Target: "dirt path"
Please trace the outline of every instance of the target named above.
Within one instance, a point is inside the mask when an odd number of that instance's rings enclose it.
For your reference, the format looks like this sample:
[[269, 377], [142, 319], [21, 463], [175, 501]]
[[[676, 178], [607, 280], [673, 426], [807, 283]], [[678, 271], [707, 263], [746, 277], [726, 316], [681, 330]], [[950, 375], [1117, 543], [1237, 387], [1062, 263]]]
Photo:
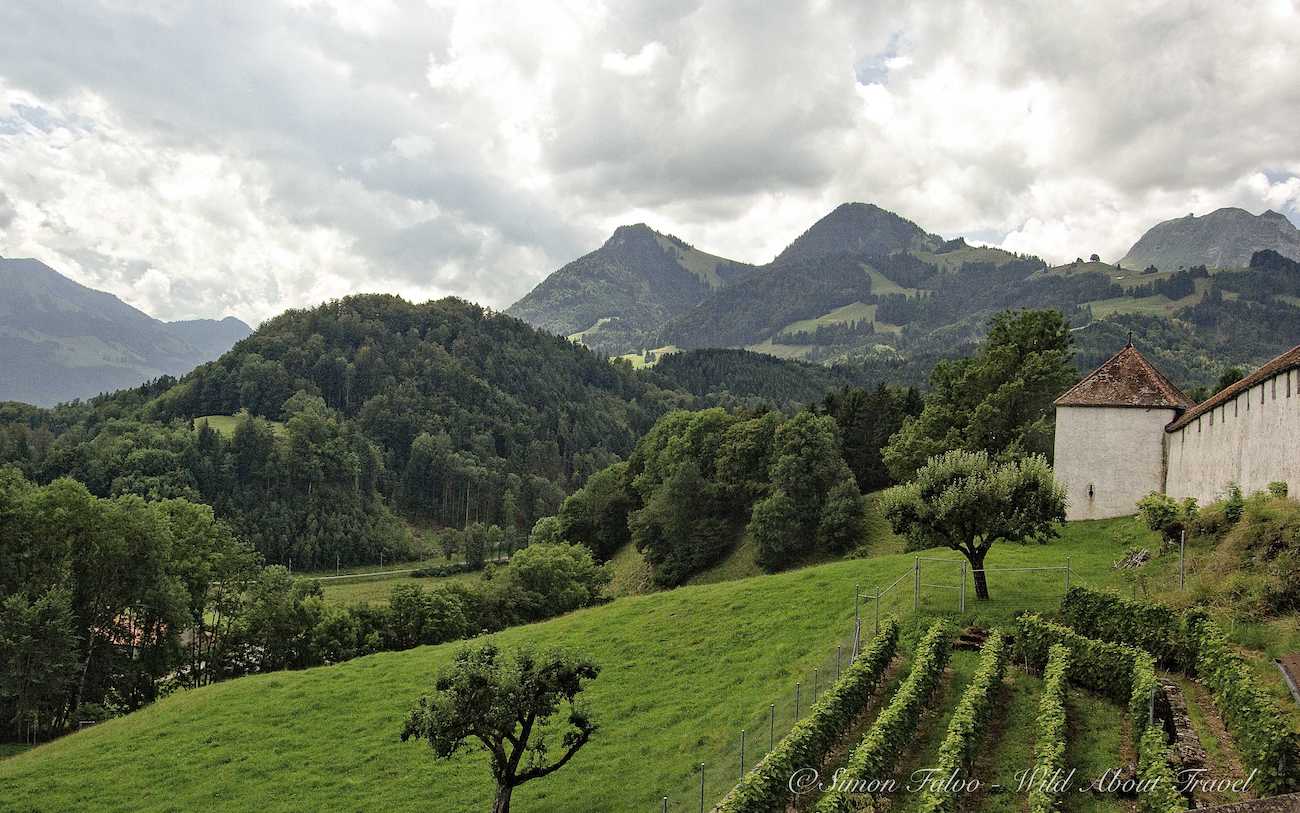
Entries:
[[[1187, 712], [1193, 729], [1205, 753], [1205, 778], [1213, 780], [1243, 780], [1247, 774], [1241, 762], [1234, 743], [1215, 706], [1212, 697], [1206, 688], [1193, 680], [1181, 675], [1171, 675], [1182, 691], [1187, 707]], [[1207, 787], [1199, 787], [1194, 790], [1194, 797], [1198, 807], [1208, 807], [1255, 798], [1253, 793], [1243, 793]]]
[[961, 809], [983, 813], [1028, 813], [1029, 792], [1020, 790], [1017, 774], [1031, 769], [1034, 762], [1034, 747], [1037, 731], [1037, 715], [1042, 681], [1017, 667], [1009, 666], [995, 707], [998, 711], [983, 742], [979, 757], [972, 769], [972, 775], [981, 782], [981, 790], [961, 800]]

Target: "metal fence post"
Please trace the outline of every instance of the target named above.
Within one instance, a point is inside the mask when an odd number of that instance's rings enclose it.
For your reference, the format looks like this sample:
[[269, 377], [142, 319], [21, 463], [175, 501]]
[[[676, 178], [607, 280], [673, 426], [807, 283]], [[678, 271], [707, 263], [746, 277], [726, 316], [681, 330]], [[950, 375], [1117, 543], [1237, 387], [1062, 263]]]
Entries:
[[661, 813], [667, 813], [668, 809], [668, 797], [664, 796], [662, 799]]
[[965, 610], [966, 575], [967, 567], [967, 562], [961, 562], [961, 582], [959, 590], [959, 604], [960, 612], [964, 614]]
[[1071, 557], [1067, 556], [1066, 559], [1065, 582], [1065, 589], [1067, 593], [1070, 589], [1071, 573]]
[[774, 732], [775, 710], [775, 704], [770, 704], [769, 736], [769, 751], [774, 750]]
[[745, 741], [746, 733], [744, 729], [741, 730], [740, 749], [739, 774], [739, 779], [743, 781], [745, 769]]
[[796, 724], [799, 719], [800, 714], [799, 714], [801, 695], [801, 682], [796, 682], [795, 702], [794, 711], [794, 717]]
[[816, 702], [819, 691], [819, 668], [814, 668], [813, 702]]
[[1185, 552], [1186, 532], [1184, 529], [1180, 535], [1180, 555], [1179, 568], [1180, 590], [1185, 590]]
[[841, 676], [842, 645], [837, 645], [836, 672], [837, 681]]
[[860, 583], [855, 583], [855, 615], [854, 638], [851, 659], [856, 659], [859, 651], [861, 622], [860, 605], [861, 598]]
[[880, 628], [880, 590], [877, 586], [875, 594], [875, 634], [879, 636]]
[[700, 799], [699, 809], [700, 813], [704, 813], [705, 781], [705, 763], [700, 763]]
[[920, 557], [914, 558], [914, 611], [919, 610], [920, 580]]

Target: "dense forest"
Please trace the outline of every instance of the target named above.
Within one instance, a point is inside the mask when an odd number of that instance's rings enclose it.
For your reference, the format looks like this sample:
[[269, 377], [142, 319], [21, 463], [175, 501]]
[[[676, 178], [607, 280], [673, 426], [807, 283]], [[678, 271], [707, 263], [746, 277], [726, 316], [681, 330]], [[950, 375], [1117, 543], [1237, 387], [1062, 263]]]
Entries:
[[686, 391], [712, 405], [731, 406], [773, 406], [784, 409], [814, 403], [831, 391], [843, 387], [864, 385], [870, 382], [854, 367], [817, 365], [779, 359], [770, 355], [738, 349], [702, 349], [669, 354], [660, 359], [650, 374], [665, 388]]
[[[392, 296], [359, 296], [282, 314], [217, 361], [187, 376], [48, 411], [13, 405], [0, 406], [0, 463], [11, 463], [37, 482], [72, 476], [99, 496], [183, 497], [207, 502], [269, 561], [306, 568], [400, 556], [410, 540], [387, 506], [396, 505], [409, 519], [457, 527], [480, 522], [527, 529], [536, 518], [555, 512], [564, 496], [593, 472], [626, 455], [660, 415], [692, 400], [562, 338], [549, 336], [518, 321], [454, 299], [414, 305]], [[202, 424], [210, 415], [239, 416], [229, 438]]]
[[597, 475], [565, 501], [550, 532], [567, 541], [584, 544], [604, 558], [629, 541], [644, 555], [658, 584], [672, 587], [725, 558], [746, 532], [756, 545], [758, 563], [770, 571], [789, 567], [816, 553], [842, 554], [862, 543], [868, 507], [841, 452], [841, 434], [834, 419], [805, 410], [788, 419], [775, 411], [747, 416], [715, 408], [696, 412], [678, 411], [665, 416], [640, 442], [626, 463], [619, 463]]
[[866, 381], [850, 372], [738, 351], [706, 351], [669, 355], [654, 372], [610, 363], [584, 347], [455, 299], [414, 305], [395, 297], [365, 295], [281, 315], [216, 362], [200, 367], [182, 380], [162, 379], [142, 387], [46, 410], [15, 404], [0, 405], [0, 465], [9, 464], [37, 483], [71, 476], [98, 497], [180, 498], [207, 504], [268, 561], [299, 570], [410, 557], [414, 552], [407, 524], [459, 528], [481, 523], [520, 537], [592, 474], [627, 456], [660, 416], [673, 409], [714, 405], [791, 410], [818, 401], [831, 391]]

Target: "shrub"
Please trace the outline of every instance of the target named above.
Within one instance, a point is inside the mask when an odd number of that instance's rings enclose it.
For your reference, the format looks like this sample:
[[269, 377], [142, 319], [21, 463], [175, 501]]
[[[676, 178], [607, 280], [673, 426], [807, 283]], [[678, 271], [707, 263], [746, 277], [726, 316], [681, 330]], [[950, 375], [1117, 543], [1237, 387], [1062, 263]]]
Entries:
[[1159, 533], [1167, 546], [1177, 544], [1181, 535], [1195, 519], [1198, 513], [1197, 501], [1192, 497], [1178, 502], [1161, 492], [1152, 492], [1137, 503], [1138, 512], [1147, 527]]
[[1032, 775], [1035, 781], [1029, 792], [1029, 813], [1057, 813], [1061, 808], [1063, 789], [1053, 789], [1049, 781], [1058, 774], [1066, 771], [1066, 754], [1067, 720], [1065, 706], [1066, 685], [1070, 666], [1070, 650], [1061, 644], [1051, 645], [1044, 673], [1037, 722], [1037, 733], [1034, 750], [1035, 759]]
[[1080, 587], [1072, 587], [1061, 602], [1061, 615], [1066, 624], [1082, 635], [1104, 641], [1130, 644], [1153, 654], [1162, 664], [1189, 672], [1194, 667], [1195, 647], [1180, 616], [1166, 606], [1127, 599], [1113, 594], [1095, 591]]
[[381, 632], [383, 644], [386, 649], [401, 650], [458, 639], [467, 635], [470, 629], [465, 609], [457, 595], [438, 586], [426, 591], [417, 585], [406, 584], [395, 587], [391, 590], [385, 628]]
[[[968, 770], [975, 757], [990, 721], [1006, 666], [1007, 646], [1005, 637], [998, 630], [992, 630], [981, 650], [979, 663], [975, 673], [952, 716], [943, 742], [940, 748], [934, 778], [949, 777], [955, 773]], [[928, 782], [919, 805], [922, 813], [949, 813], [956, 811], [958, 796]]]
[[1268, 493], [1273, 496], [1283, 498], [1288, 496], [1289, 487], [1286, 481], [1275, 481], [1269, 483], [1267, 487]]
[[789, 779], [796, 768], [818, 764], [823, 754], [842, 734], [866, 704], [879, 684], [896, 651], [899, 629], [896, 621], [890, 619], [885, 622], [881, 631], [812, 707], [809, 715], [799, 722], [753, 770], [748, 773], [717, 807], [717, 813], [758, 813], [783, 808], [789, 794]]
[[1233, 482], [1228, 484], [1223, 502], [1226, 521], [1230, 525], [1236, 524], [1240, 519], [1244, 511], [1244, 499], [1242, 490], [1237, 483]]
[[855, 809], [858, 795], [851, 792], [855, 781], [865, 782], [891, 775], [899, 757], [914, 739], [918, 722], [926, 704], [940, 680], [951, 653], [949, 625], [944, 621], [937, 621], [929, 630], [917, 646], [911, 670], [884, 711], [878, 716], [863, 739], [850, 755], [839, 777], [841, 781], [823, 796], [816, 809], [820, 813], [841, 813]]
[[494, 577], [488, 585], [488, 600], [503, 623], [525, 622], [539, 620], [591, 605], [601, 600], [603, 590], [610, 578], [608, 571], [595, 562], [591, 550], [582, 545], [556, 544], [534, 544], [517, 553]]
[[1258, 771], [1259, 787], [1268, 794], [1278, 794], [1300, 789], [1300, 740], [1286, 723], [1287, 716], [1256, 683], [1250, 669], [1242, 657], [1233, 650], [1216, 624], [1208, 619], [1201, 618], [1193, 625], [1199, 641], [1196, 667], [1199, 680], [1211, 690], [1217, 707], [1247, 767]]
[[472, 572], [478, 569], [468, 562], [449, 562], [445, 563], [435, 563], [412, 571], [411, 578], [438, 578]]

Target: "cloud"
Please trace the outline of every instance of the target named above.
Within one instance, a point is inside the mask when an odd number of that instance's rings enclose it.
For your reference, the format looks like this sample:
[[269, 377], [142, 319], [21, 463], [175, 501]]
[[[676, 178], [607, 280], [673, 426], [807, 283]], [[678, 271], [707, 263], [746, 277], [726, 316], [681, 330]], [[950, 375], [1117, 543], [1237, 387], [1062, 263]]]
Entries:
[[4, 192], [0, 189], [0, 230], [5, 229], [13, 223], [17, 216], [17, 211], [12, 202]]
[[619, 75], [627, 77], [645, 76], [653, 70], [657, 62], [664, 58], [666, 54], [666, 50], [662, 44], [657, 42], [651, 42], [644, 45], [636, 54], [629, 56], [620, 51], [607, 52], [602, 59], [602, 67], [607, 70]]
[[1229, 205], [1275, 209], [1300, 220], [1300, 152], [1291, 133], [1300, 113], [1300, 16], [1291, 2], [1264, 3], [1248, 14], [1226, 4], [1102, 2], [1064, 8], [1033, 3], [823, 2], [797, 5], [685, 0], [600, 3], [287, 0], [162, 4], [146, 12], [107, 0], [99, 4], [1, 4], [0, 18], [0, 255], [30, 254], [165, 318], [233, 313], [253, 322], [286, 308], [358, 291], [386, 290], [418, 298], [452, 293], [503, 308], [558, 266], [598, 246], [616, 224], [644, 220], [708, 250], [749, 261], [766, 262], [817, 218], [843, 200], [875, 201], [945, 235], [967, 235], [1060, 261], [1093, 252], [1116, 258], [1154, 221]]

